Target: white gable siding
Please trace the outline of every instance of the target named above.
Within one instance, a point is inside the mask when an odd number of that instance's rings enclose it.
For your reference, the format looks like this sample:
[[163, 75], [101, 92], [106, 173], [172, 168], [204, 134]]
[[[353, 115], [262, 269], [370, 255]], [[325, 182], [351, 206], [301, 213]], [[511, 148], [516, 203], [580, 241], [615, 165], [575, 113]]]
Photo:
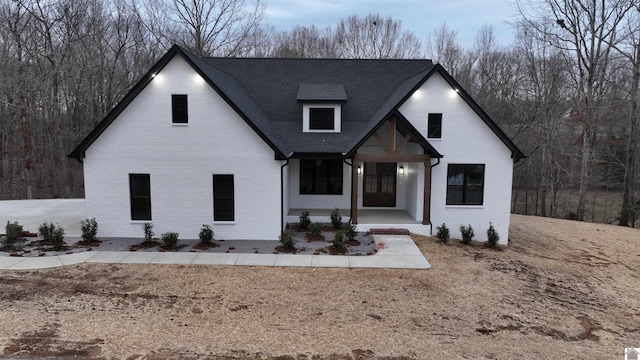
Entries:
[[[179, 232], [181, 239], [196, 239], [203, 224], [212, 224], [217, 239], [277, 239], [280, 232], [280, 171], [281, 161], [274, 161], [274, 152], [218, 94], [180, 57], [176, 55], [87, 150], [84, 164], [87, 216], [96, 218], [99, 225], [99, 236], [122, 237], [142, 237], [141, 225], [145, 221], [131, 221], [128, 173], [150, 173], [152, 221], [156, 235], [169, 231]], [[235, 221], [231, 223], [213, 224], [213, 174], [234, 174]], [[171, 94], [188, 94], [188, 125], [172, 125]]]
[[[513, 165], [510, 151], [506, 146], [439, 74], [434, 74], [400, 108], [401, 113], [426, 137], [427, 131], [427, 118], [429, 113], [442, 113], [442, 138], [428, 140], [443, 156], [439, 165], [432, 168], [431, 221], [434, 228], [444, 223], [450, 228], [452, 237], [460, 238], [459, 226], [469, 224], [473, 226], [477, 240], [487, 240], [486, 231], [491, 221], [500, 235], [500, 244], [507, 244], [510, 215], [510, 205]], [[446, 205], [447, 177], [447, 164], [485, 164], [484, 198], [482, 206], [474, 206]]]

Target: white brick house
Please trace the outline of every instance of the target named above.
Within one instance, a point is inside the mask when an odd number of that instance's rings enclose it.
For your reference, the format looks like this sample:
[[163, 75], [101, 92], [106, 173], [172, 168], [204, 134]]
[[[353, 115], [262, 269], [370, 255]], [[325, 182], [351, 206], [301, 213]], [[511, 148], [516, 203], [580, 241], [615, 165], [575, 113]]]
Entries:
[[486, 240], [485, 231], [492, 222], [501, 236], [500, 243], [507, 244], [513, 162], [525, 156], [442, 67], [427, 60], [220, 59], [198, 57], [175, 45], [69, 155], [83, 161], [87, 218], [96, 217], [102, 237], [142, 237], [141, 224], [152, 221], [156, 232], [177, 231], [182, 238], [196, 238], [202, 224], [210, 224], [218, 239], [277, 239], [286, 222], [296, 222], [302, 210], [310, 210], [313, 220], [327, 220], [330, 210], [339, 208], [345, 221], [350, 219], [361, 229], [376, 227], [399, 227], [430, 235], [433, 226], [445, 222], [457, 237], [459, 224], [472, 224], [479, 240]]

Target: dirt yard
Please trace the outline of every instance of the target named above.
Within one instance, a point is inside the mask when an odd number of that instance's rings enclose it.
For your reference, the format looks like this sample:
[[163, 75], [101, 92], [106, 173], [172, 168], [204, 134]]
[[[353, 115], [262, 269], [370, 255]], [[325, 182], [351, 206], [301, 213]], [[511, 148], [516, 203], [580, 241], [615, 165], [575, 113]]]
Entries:
[[466, 246], [454, 240], [443, 246], [430, 237], [413, 237], [433, 266], [428, 270], [368, 270], [136, 265], [108, 265], [88, 264], [41, 271], [0, 271], [0, 357], [16, 358], [49, 356], [115, 359], [406, 359], [451, 358], [507, 359], [514, 358], [624, 358], [624, 348], [640, 346], [640, 230], [605, 225], [513, 215], [509, 247], [499, 252], [478, 244]]

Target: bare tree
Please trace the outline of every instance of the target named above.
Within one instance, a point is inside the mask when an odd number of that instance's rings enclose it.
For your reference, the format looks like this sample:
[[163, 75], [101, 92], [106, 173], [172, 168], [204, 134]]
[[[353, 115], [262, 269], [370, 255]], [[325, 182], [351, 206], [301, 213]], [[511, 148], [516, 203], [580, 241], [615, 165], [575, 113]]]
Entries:
[[530, 28], [552, 43], [572, 62], [571, 73], [576, 93], [573, 103], [572, 118], [580, 130], [582, 148], [580, 165], [578, 206], [576, 211], [578, 220], [584, 220], [586, 196], [591, 165], [594, 158], [598, 132], [603, 112], [602, 103], [611, 53], [611, 44], [616, 44], [618, 37], [618, 27], [633, 4], [633, 0], [541, 0], [533, 4], [520, 0], [518, 4], [523, 18]]
[[640, 103], [640, 4], [636, 4], [634, 11], [631, 11], [623, 28], [625, 33], [620, 44], [611, 44], [627, 62], [631, 80], [628, 84], [628, 96], [630, 103], [628, 116], [627, 137], [624, 167], [625, 172], [624, 176], [623, 193], [623, 197], [620, 212], [619, 226], [634, 226], [635, 218], [635, 207], [633, 201], [633, 194], [635, 187], [636, 161], [637, 163], [636, 154], [638, 149], [637, 136], [637, 129], [640, 118], [640, 113], [639, 109]]
[[170, 0], [168, 3], [162, 0], [147, 0], [144, 15], [149, 28], [156, 34], [162, 34], [171, 43], [177, 43], [188, 48], [198, 56], [241, 56], [251, 51], [256, 44], [256, 37], [260, 32], [264, 16], [264, 5], [258, 0], [250, 4], [243, 0]]
[[339, 57], [344, 58], [363, 59], [368, 58], [373, 59], [396, 58], [419, 58], [422, 52], [420, 40], [411, 31], [403, 31], [399, 21], [394, 20], [390, 17], [384, 18], [378, 14], [370, 14], [364, 17], [359, 17], [354, 14], [340, 21], [337, 27], [335, 39], [339, 45], [340, 52]]

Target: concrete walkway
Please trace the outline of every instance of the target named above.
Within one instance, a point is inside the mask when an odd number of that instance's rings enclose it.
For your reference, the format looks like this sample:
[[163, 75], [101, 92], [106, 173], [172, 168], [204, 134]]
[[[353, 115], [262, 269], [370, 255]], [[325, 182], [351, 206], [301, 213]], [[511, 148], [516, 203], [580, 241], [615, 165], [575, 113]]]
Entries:
[[314, 267], [351, 268], [382, 268], [427, 269], [431, 266], [410, 237], [406, 235], [373, 235], [379, 250], [375, 255], [359, 256], [284, 254], [228, 253], [156, 252], [102, 251], [89, 251], [60, 255], [37, 257], [20, 257], [0, 256], [0, 270], [21, 270], [50, 268], [83, 263], [159, 264], [233, 265], [242, 266]]

